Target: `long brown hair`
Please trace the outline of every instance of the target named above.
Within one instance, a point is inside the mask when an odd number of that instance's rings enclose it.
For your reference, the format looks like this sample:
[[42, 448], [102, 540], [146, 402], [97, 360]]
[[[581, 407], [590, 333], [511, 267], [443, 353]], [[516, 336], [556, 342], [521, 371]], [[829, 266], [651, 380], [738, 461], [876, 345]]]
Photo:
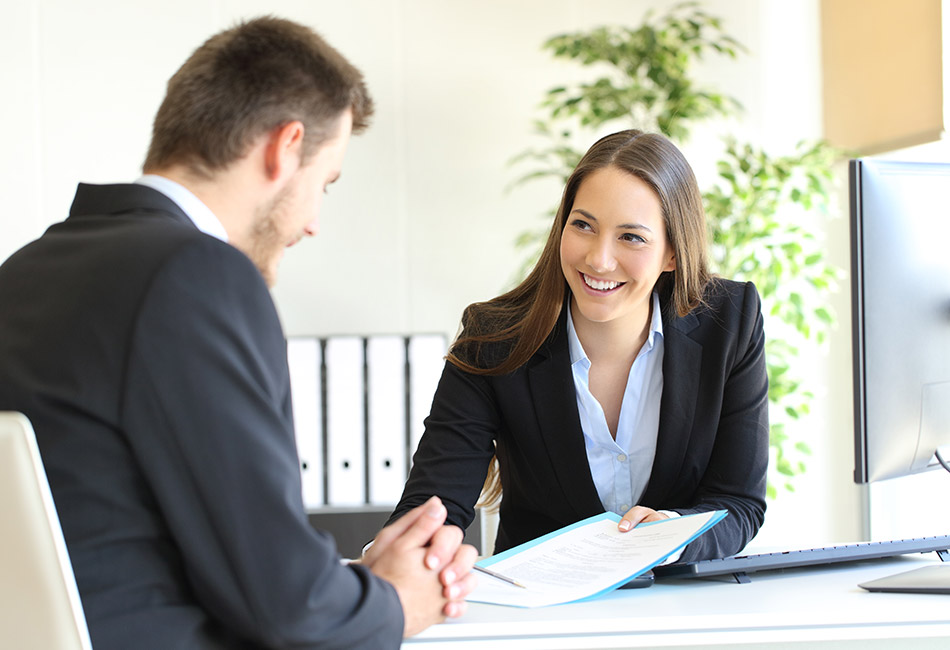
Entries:
[[470, 305], [463, 313], [461, 332], [449, 351], [448, 360], [465, 371], [476, 374], [503, 375], [518, 369], [537, 351], [553, 330], [569, 290], [560, 263], [561, 237], [580, 185], [593, 171], [612, 166], [638, 177], [651, 187], [660, 201], [666, 232], [676, 260], [676, 269], [662, 274], [657, 283], [657, 289], [668, 289], [670, 307], [676, 315], [685, 316], [702, 302], [703, 291], [709, 279], [706, 224], [701, 195], [692, 169], [680, 151], [663, 135], [626, 130], [606, 136], [595, 143], [583, 157], [567, 181], [559, 208], [538, 262], [525, 280], [512, 290], [491, 300]]
[[[633, 130], [625, 130], [601, 138], [587, 151], [567, 181], [558, 210], [539, 260], [525, 280], [512, 290], [491, 300], [470, 305], [463, 313], [461, 332], [449, 351], [448, 361], [463, 370], [474, 374], [499, 375], [510, 373], [525, 364], [551, 334], [569, 292], [560, 263], [561, 237], [580, 185], [592, 172], [612, 166], [638, 177], [651, 187], [659, 199], [667, 235], [676, 263], [675, 270], [663, 273], [655, 288], [670, 298], [663, 308], [683, 317], [702, 303], [704, 290], [709, 280], [706, 221], [700, 192], [692, 169], [680, 151], [665, 136]], [[501, 490], [496, 458], [490, 467], [479, 505], [497, 505]]]

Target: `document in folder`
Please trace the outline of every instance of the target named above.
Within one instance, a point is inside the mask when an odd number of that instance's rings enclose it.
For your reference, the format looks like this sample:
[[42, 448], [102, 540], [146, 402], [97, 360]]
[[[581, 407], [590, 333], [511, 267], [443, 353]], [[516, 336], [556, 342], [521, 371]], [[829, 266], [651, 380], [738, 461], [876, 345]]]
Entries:
[[606, 513], [589, 518], [479, 562], [479, 566], [518, 582], [520, 587], [485, 574], [478, 573], [479, 584], [469, 597], [469, 601], [524, 607], [540, 607], [594, 598], [617, 588], [660, 563], [708, 530], [726, 516], [727, 511], [721, 510], [641, 524], [622, 534], [617, 527], [621, 517], [614, 513]]

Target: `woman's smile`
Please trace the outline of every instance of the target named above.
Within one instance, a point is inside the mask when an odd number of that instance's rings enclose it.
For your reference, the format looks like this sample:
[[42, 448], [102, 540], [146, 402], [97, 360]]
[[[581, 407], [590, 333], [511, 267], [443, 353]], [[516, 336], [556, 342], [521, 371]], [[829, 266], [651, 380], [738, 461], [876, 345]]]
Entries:
[[625, 284], [625, 282], [606, 280], [601, 280], [587, 274], [581, 273], [584, 283], [590, 288], [602, 293], [609, 293]]
[[570, 288], [577, 308], [573, 313], [576, 326], [578, 317], [593, 323], [629, 321], [632, 330], [639, 331], [649, 320], [653, 288], [660, 275], [675, 268], [672, 250], [668, 242], [663, 215], [659, 200], [653, 189], [641, 179], [618, 168], [609, 166], [591, 173], [580, 185], [562, 234], [560, 253], [562, 270]]

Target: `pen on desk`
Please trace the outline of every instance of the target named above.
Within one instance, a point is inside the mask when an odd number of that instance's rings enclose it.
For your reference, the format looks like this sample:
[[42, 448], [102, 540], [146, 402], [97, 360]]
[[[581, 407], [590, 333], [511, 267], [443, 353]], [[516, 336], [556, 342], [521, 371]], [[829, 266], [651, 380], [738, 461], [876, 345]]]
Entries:
[[524, 585], [513, 579], [495, 572], [483, 567], [474, 564], [474, 569], [481, 572], [503, 581], [518, 587], [522, 588], [526, 588]]

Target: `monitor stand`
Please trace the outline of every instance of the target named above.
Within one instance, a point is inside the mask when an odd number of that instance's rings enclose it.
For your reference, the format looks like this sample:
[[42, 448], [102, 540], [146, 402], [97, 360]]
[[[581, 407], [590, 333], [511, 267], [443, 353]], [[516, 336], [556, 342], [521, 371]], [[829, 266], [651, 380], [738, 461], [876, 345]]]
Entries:
[[950, 594], [950, 561], [950, 555], [945, 551], [940, 554], [942, 563], [915, 569], [906, 572], [859, 584], [858, 586], [872, 592], [930, 593], [937, 594]]

